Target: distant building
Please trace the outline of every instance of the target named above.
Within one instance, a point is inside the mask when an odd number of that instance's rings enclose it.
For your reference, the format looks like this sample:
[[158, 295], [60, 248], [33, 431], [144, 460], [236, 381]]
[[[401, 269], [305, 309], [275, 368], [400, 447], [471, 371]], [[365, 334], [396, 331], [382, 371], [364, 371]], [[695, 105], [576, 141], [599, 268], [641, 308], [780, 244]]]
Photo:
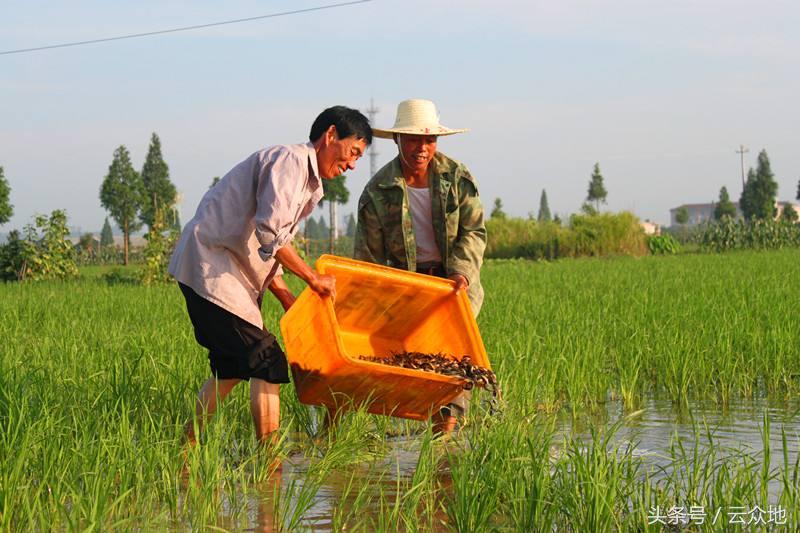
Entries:
[[648, 220], [639, 223], [646, 235], [661, 235], [661, 226]]
[[798, 204], [791, 202], [779, 202], [777, 206], [777, 215], [778, 217], [782, 216], [783, 210], [784, 212], [784, 207], [785, 203], [789, 203], [797, 214], [798, 215], [798, 219], [800, 219], [800, 204]]
[[[681, 208], [685, 208], [688, 213], [688, 220], [684, 226], [691, 227], [713, 220], [713, 214], [717, 203], [707, 203], [705, 204], [684, 204], [670, 210], [670, 225], [674, 227], [679, 225], [676, 220], [676, 214]], [[790, 202], [777, 201], [775, 205], [777, 210], [777, 216], [781, 215], [785, 203], [790, 203], [800, 217], [800, 205]], [[742, 218], [743, 215], [739, 207], [739, 202], [732, 202], [736, 209], [736, 218]]]
[[[683, 226], [692, 227], [713, 220], [713, 214], [717, 203], [705, 203], [703, 204], [684, 204], [670, 210], [670, 226], [675, 227], [680, 225], [676, 220], [677, 212], [684, 207], [688, 213], [688, 220]], [[732, 202], [736, 209], [736, 218], [742, 218], [742, 213], [737, 202]]]

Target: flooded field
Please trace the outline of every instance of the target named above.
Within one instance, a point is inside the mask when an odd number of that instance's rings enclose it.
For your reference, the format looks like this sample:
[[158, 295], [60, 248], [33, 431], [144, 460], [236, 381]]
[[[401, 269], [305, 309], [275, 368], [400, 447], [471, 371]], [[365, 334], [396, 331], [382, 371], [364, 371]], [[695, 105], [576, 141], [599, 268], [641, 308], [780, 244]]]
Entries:
[[[197, 346], [177, 288], [107, 285], [98, 280], [0, 285], [0, 457], [0, 530], [254, 530], [457, 531], [796, 531], [800, 522], [798, 398], [800, 394], [799, 296], [800, 251], [533, 263], [518, 261], [489, 262], [482, 273], [487, 299], [477, 322], [503, 395], [499, 411], [490, 411], [487, 390], [473, 390], [473, 407], [463, 428], [451, 439], [433, 439], [429, 425], [355, 412], [346, 414], [331, 432], [322, 430], [318, 413], [299, 403], [292, 385], [282, 386], [280, 443], [259, 449], [254, 441], [247, 386], [236, 387], [194, 449], [183, 448], [183, 426], [193, 409], [195, 391], [208, 374], [206, 355]], [[276, 330], [280, 312], [272, 304], [263, 310], [267, 327]]]
[[[554, 432], [549, 453], [554, 465], [570, 446], [564, 441], [573, 439], [584, 444], [590, 443], [592, 436], [584, 428], [602, 426], [612, 432], [608, 451], [621, 446], [641, 463], [640, 481], [644, 482], [648, 472], [652, 481], [657, 482], [692, 464], [685, 460], [696, 453], [706, 459], [712, 452], [715, 461], [752, 462], [760, 468], [765, 458], [765, 419], [769, 422], [769, 470], [774, 474], [781, 469], [785, 460], [796, 466], [800, 449], [800, 400], [773, 405], [765, 401], [738, 401], [722, 409], [709, 402], [698, 402], [679, 409], [667, 400], [648, 399], [639, 412], [626, 415], [620, 402], [611, 402], [603, 413], [577, 419], [561, 416], [542, 426], [542, 430]], [[384, 456], [369, 462], [352, 464], [331, 473], [324, 482], [313, 488], [313, 497], [301, 503], [295, 496], [291, 504], [306, 509], [295, 527], [315, 531], [338, 531], [343, 522], [343, 509], [358, 509], [358, 517], [351, 517], [350, 524], [357, 523], [367, 530], [379, 522], [387, 504], [402, 496], [407, 487], [412, 484], [427, 442], [423, 434], [388, 438]], [[236, 528], [270, 531], [278, 530], [274, 511], [274, 492], [278, 486], [285, 493], [302, 493], [305, 481], [309, 476], [310, 460], [300, 455], [285, 458], [279, 472], [273, 475], [267, 493], [253, 494], [246, 520]], [[449, 469], [449, 458], [458, 454], [462, 446], [469, 446], [469, 440], [457, 437], [446, 442], [433, 444], [437, 459], [438, 504], [444, 507], [451, 496], [452, 480]], [[765, 522], [771, 505], [774, 512], [772, 527], [780, 527], [779, 521], [785, 521], [788, 528], [788, 515], [781, 515], [780, 497], [783, 487], [779, 475], [771, 475]], [[753, 500], [750, 504], [723, 509], [716, 521], [718, 526], [726, 525], [733, 508], [745, 507], [751, 512], [761, 501]], [[433, 529], [444, 531], [452, 530], [447, 515], [442, 508]], [[674, 447], [683, 447], [682, 455], [675, 455]], [[717, 511], [709, 509], [709, 522]]]

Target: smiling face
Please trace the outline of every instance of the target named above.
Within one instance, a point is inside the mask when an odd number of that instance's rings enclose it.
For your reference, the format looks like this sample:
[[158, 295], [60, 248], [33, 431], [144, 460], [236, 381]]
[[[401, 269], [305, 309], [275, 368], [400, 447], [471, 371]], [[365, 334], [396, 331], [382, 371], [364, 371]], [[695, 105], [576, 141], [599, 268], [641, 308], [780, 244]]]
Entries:
[[317, 145], [317, 160], [320, 176], [325, 179], [331, 179], [350, 170], [354, 170], [356, 161], [364, 154], [367, 144], [365, 140], [352, 136], [340, 139], [336, 130], [335, 126], [330, 126], [315, 145]]
[[437, 136], [433, 135], [416, 135], [398, 134], [396, 138], [400, 155], [401, 162], [405, 170], [415, 173], [422, 173], [426, 171], [437, 150]]

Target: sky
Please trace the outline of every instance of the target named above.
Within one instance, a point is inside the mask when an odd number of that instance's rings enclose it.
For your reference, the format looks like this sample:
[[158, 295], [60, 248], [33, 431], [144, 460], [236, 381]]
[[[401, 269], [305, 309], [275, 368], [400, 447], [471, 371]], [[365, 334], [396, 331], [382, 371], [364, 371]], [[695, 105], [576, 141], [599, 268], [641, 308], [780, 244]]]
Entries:
[[[311, 123], [324, 108], [340, 104], [365, 110], [372, 100], [379, 110], [374, 126], [391, 127], [398, 102], [410, 97], [434, 100], [443, 125], [471, 131], [439, 139], [439, 150], [469, 166], [488, 212], [497, 197], [509, 215], [524, 217], [538, 212], [541, 192], [546, 189], [551, 211], [565, 218], [584, 202], [593, 165], [599, 163], [609, 195], [604, 210], [630, 210], [641, 218], [668, 225], [669, 210], [684, 203], [714, 202], [725, 185], [735, 201], [741, 192], [740, 144], [746, 147], [745, 166], [754, 166], [759, 150], [767, 150], [779, 187], [779, 200], [795, 200], [800, 174], [800, 105], [800, 3], [795, 1], [677, 0], [658, 2], [643, 0], [567, 1], [375, 0], [366, 3], [191, 31], [26, 53], [0, 55], [0, 164], [10, 185], [14, 216], [0, 231], [23, 227], [36, 214], [66, 208], [70, 226], [77, 232], [99, 232], [105, 215], [98, 193], [116, 147], [126, 145], [138, 170], [142, 168], [152, 132], [158, 133], [171, 178], [179, 190], [181, 221], [188, 222], [214, 176], [222, 175], [254, 151], [271, 145], [306, 142]], [[258, 16], [338, 3], [334, 0], [105, 2], [76, 0], [69, 2], [0, 0], [0, 52]], [[338, 212], [349, 215], [370, 175], [367, 156], [347, 176], [352, 199]], [[375, 139], [378, 168], [397, 155], [392, 141]]]

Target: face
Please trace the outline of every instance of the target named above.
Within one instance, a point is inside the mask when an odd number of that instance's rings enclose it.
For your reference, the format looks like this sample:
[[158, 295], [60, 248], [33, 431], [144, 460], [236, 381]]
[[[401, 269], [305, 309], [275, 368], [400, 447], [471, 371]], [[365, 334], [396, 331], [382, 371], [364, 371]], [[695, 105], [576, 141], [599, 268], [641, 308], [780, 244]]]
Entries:
[[403, 165], [413, 171], [425, 171], [436, 153], [437, 147], [437, 136], [431, 135], [412, 135], [398, 134], [396, 140]]
[[331, 179], [350, 170], [354, 170], [356, 161], [364, 154], [367, 145], [365, 139], [356, 139], [354, 135], [340, 140], [335, 126], [331, 125], [323, 135], [317, 155], [318, 169], [322, 178]]

